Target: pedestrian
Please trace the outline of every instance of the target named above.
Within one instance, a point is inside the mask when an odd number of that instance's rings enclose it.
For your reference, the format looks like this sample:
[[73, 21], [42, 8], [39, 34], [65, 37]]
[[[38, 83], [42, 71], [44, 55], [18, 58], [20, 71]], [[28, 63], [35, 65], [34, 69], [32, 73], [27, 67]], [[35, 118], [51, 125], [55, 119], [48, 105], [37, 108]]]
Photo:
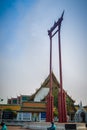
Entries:
[[52, 123], [51, 121], [51, 127], [47, 128], [47, 130], [56, 130], [56, 126], [53, 121]]
[[1, 126], [2, 126], [1, 130], [7, 130], [7, 127], [5, 123], [3, 122], [1, 122]]

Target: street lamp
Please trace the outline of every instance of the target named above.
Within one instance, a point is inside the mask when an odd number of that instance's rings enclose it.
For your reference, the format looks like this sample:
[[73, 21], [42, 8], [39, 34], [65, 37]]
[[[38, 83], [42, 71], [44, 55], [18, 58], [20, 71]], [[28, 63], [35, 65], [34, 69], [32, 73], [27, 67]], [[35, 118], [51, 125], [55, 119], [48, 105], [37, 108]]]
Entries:
[[[2, 120], [3, 112], [3, 108], [1, 106], [1, 122]], [[4, 99], [0, 98], [0, 102], [3, 102], [3, 100]]]

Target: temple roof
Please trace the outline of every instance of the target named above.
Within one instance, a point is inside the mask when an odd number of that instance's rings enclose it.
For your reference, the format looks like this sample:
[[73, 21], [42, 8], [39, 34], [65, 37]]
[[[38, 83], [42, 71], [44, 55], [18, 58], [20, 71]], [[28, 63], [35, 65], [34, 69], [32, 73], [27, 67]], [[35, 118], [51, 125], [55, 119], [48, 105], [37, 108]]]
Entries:
[[[30, 100], [33, 101], [34, 101], [34, 99], [37, 93], [43, 88], [49, 88], [50, 86], [49, 82], [50, 84], [50, 73], [41, 85], [36, 91], [35, 93], [31, 95]], [[60, 86], [58, 81], [56, 77], [52, 71], [52, 87], [56, 87], [55, 86], [59, 88]], [[74, 102], [75, 102], [65, 91], [64, 89], [64, 91], [70, 99]]]

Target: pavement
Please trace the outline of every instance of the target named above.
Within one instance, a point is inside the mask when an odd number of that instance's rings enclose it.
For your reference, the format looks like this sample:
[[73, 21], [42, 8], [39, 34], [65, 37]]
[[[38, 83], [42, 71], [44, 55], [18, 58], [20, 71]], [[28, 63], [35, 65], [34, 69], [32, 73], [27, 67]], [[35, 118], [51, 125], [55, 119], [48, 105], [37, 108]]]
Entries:
[[[27, 129], [23, 128], [20, 126], [7, 126], [8, 130], [27, 130]], [[29, 128], [28, 130], [31, 130]], [[86, 130], [87, 130], [87, 128], [85, 129]], [[1, 126], [0, 128], [1, 130]]]

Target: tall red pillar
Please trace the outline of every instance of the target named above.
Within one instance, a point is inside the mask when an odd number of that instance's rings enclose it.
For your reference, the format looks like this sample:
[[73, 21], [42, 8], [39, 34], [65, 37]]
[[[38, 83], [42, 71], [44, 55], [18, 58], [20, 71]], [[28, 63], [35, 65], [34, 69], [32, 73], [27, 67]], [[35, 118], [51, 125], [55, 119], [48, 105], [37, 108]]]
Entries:
[[46, 114], [46, 121], [48, 122], [52, 122], [53, 120], [53, 111], [54, 103], [54, 99], [52, 93], [52, 36], [51, 32], [49, 36], [50, 38], [50, 80], [49, 89], [49, 93], [47, 97], [47, 105], [46, 109], [47, 107]]
[[64, 91], [62, 92], [63, 93], [59, 92], [58, 97], [58, 109], [59, 117], [59, 121], [60, 123], [67, 122], [67, 115], [66, 111], [67, 113], [66, 108], [66, 95]]
[[[67, 122], [67, 118], [66, 107], [66, 97], [65, 93], [63, 89], [62, 76], [62, 67], [61, 54], [61, 46], [60, 35], [61, 21], [58, 27], [58, 31], [59, 29], [58, 33], [58, 37], [59, 51], [59, 61], [60, 75], [60, 89], [59, 87], [60, 90], [58, 94], [58, 108], [59, 118], [59, 122]], [[60, 20], [64, 19], [62, 18], [64, 16], [60, 17], [63, 19]]]
[[53, 105], [54, 99], [52, 95], [50, 95], [50, 92], [47, 97], [47, 107], [46, 118], [46, 122], [52, 122], [53, 120]]
[[[58, 119], [59, 117], [59, 122], [65, 122], [67, 121], [67, 117], [66, 114], [67, 116], [66, 105], [66, 97], [65, 93], [63, 89], [62, 80], [62, 68], [61, 53], [61, 45], [60, 36], [60, 32], [61, 24], [63, 19], [64, 11], [63, 12], [61, 16], [58, 20], [58, 21], [54, 23], [53, 28], [52, 26], [50, 30], [48, 30], [48, 34], [50, 38], [50, 90], [49, 94], [47, 98], [47, 116], [46, 121], [52, 121], [53, 119], [53, 103], [52, 88], [52, 39], [58, 31], [58, 43], [59, 47], [58, 45], [59, 53], [59, 65], [60, 79], [60, 88], [59, 88], [60, 90], [58, 94], [58, 111], [59, 115]], [[55, 28], [56, 30], [54, 33]]]

